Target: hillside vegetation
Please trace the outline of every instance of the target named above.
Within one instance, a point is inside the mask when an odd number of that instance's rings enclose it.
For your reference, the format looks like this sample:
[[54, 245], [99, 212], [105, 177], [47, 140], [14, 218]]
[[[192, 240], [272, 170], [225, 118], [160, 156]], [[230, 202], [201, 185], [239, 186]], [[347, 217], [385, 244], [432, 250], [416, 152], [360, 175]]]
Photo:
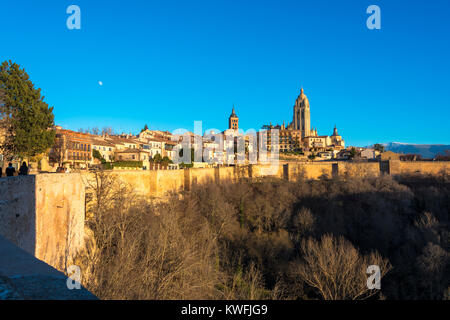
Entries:
[[[267, 178], [251, 182], [245, 181], [197, 186], [182, 194], [173, 194], [167, 201], [159, 202], [139, 198], [124, 185], [100, 171], [89, 213], [90, 241], [86, 250], [76, 261], [83, 269], [83, 284], [101, 299], [448, 299], [450, 295], [450, 238], [449, 227], [450, 197], [450, 176], [407, 176], [394, 179], [390, 176], [375, 178], [357, 178], [290, 182]], [[369, 290], [366, 285], [367, 277], [366, 270], [369, 265], [379, 265], [381, 269], [381, 290]]]

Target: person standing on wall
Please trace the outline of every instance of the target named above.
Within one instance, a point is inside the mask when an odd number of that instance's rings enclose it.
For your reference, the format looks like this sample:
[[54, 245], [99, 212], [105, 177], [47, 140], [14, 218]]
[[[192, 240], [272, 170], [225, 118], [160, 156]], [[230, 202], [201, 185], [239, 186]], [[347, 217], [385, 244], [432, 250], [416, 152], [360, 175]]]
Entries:
[[5, 171], [6, 175], [7, 176], [9, 177], [14, 176], [15, 170], [15, 168], [13, 167], [11, 162], [10, 162], [8, 167], [7, 167]]
[[26, 162], [24, 161], [21, 166], [19, 170], [19, 175], [28, 175], [28, 168]]

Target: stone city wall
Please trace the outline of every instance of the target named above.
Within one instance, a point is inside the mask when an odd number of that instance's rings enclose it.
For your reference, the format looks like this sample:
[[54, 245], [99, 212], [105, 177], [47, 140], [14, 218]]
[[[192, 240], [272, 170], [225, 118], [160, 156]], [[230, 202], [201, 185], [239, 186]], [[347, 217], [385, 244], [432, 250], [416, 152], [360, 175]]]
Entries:
[[[92, 172], [81, 173], [41, 174], [33, 176], [24, 176], [0, 178], [0, 234], [21, 248], [59, 270], [63, 271], [67, 262], [83, 246], [86, 203], [86, 193], [91, 192], [95, 177]], [[128, 171], [110, 171], [109, 173], [128, 185], [136, 194], [147, 197], [164, 197], [167, 193], [188, 190], [195, 184], [214, 183], [225, 181], [235, 182], [241, 178], [253, 179], [270, 176], [292, 181], [302, 178], [310, 179], [329, 178], [336, 176], [376, 176], [384, 172], [395, 175], [414, 173], [437, 174], [443, 172], [450, 173], [450, 162], [402, 162], [393, 160], [379, 163], [324, 162], [318, 163], [303, 162], [293, 163], [280, 162], [277, 166], [261, 165], [178, 170]]]
[[64, 270], [66, 264], [84, 244], [85, 187], [79, 174], [40, 174], [36, 175], [0, 178], [0, 229], [0, 235], [39, 259], [60, 270]]
[[368, 177], [372, 176], [373, 177], [381, 175], [380, 168], [380, 162], [363, 162], [359, 163], [357, 162], [353, 163], [349, 162], [337, 162], [338, 168], [338, 174], [343, 176], [360, 177]]
[[412, 162], [404, 161], [400, 161], [392, 161], [397, 165], [398, 171], [391, 172], [391, 174], [413, 174], [417, 173], [426, 174], [437, 174], [444, 173], [450, 174], [450, 162], [438, 161], [416, 161]]

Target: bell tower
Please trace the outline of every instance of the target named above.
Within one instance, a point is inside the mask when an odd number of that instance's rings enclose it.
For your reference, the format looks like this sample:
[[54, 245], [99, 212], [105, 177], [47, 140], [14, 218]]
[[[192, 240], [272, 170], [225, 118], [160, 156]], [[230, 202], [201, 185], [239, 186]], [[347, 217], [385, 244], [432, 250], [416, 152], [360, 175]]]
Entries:
[[236, 114], [235, 111], [234, 104], [233, 107], [232, 112], [229, 118], [229, 129], [233, 129], [233, 130], [237, 131], [239, 127], [239, 119]]
[[301, 92], [297, 98], [294, 106], [293, 125], [293, 130], [300, 130], [302, 138], [306, 137], [310, 135], [310, 110], [309, 101], [304, 92], [303, 88], [301, 88]]

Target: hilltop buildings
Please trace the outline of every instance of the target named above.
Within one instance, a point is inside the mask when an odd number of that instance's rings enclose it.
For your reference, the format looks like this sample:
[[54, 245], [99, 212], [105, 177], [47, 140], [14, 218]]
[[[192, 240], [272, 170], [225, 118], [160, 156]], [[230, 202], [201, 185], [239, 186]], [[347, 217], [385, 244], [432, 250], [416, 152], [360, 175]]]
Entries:
[[49, 156], [51, 161], [61, 164], [65, 162], [71, 162], [75, 166], [82, 166], [82, 164], [89, 163], [92, 161], [92, 144], [93, 140], [91, 139], [90, 135], [63, 129], [60, 127], [55, 127], [55, 145], [50, 152]]
[[174, 149], [176, 142], [172, 140], [173, 135], [167, 131], [152, 131], [147, 129], [141, 132], [138, 136], [139, 144], [141, 148], [150, 152], [150, 156], [153, 157], [158, 154], [162, 157], [167, 157], [172, 160], [174, 156]]
[[309, 151], [321, 152], [326, 151], [338, 151], [345, 148], [345, 141], [338, 133], [336, 125], [331, 136], [323, 135], [318, 135], [318, 130], [311, 127], [310, 112], [310, 106], [309, 101], [302, 88], [300, 93], [295, 102], [293, 109], [293, 120], [287, 127], [285, 124], [273, 126], [271, 123], [262, 127], [267, 130], [267, 146], [269, 150], [272, 144], [271, 137], [271, 130], [278, 129], [279, 140], [278, 142], [280, 152]]
[[[128, 134], [114, 135], [111, 130], [92, 130], [94, 134], [71, 131], [55, 125], [55, 144], [44, 157], [54, 169], [63, 167], [80, 168], [86, 169], [90, 167], [102, 164], [109, 168], [114, 167], [122, 162], [137, 168], [150, 169], [165, 167], [173, 160], [179, 160], [184, 152], [180, 152], [179, 143], [188, 145], [189, 154], [182, 158], [183, 167], [190, 163], [194, 167], [199, 167], [256, 163], [263, 163], [278, 157], [277, 150], [284, 156], [283, 160], [347, 160], [354, 159], [370, 161], [400, 160], [413, 161], [420, 159], [416, 154], [402, 155], [391, 152], [381, 153], [371, 148], [345, 147], [345, 142], [335, 126], [331, 135], [318, 135], [318, 129], [311, 126], [311, 109], [309, 100], [302, 88], [293, 106], [292, 120], [287, 126], [283, 120], [282, 125], [264, 125], [259, 133], [250, 129], [245, 133], [239, 126], [240, 122], [234, 104], [228, 120], [228, 128], [222, 132], [207, 131], [203, 134], [201, 129], [194, 133], [183, 130], [184, 134], [173, 134], [168, 131], [149, 130], [147, 126], [137, 135]], [[0, 145], [5, 139], [6, 131], [0, 127]], [[5, 167], [4, 155], [0, 154], [0, 167]], [[12, 159], [13, 164], [18, 168], [16, 159]], [[178, 168], [176, 164], [171, 168]]]
[[263, 132], [252, 134], [245, 134], [239, 128], [239, 118], [233, 105], [232, 111], [228, 119], [228, 129], [218, 133], [210, 132], [202, 136], [188, 131], [182, 135], [174, 135], [167, 131], [160, 131], [145, 129], [135, 136], [130, 134], [115, 135], [109, 134], [96, 135], [71, 131], [56, 126], [56, 142], [49, 155], [50, 161], [60, 165], [64, 164], [74, 167], [84, 168], [101, 163], [128, 161], [135, 161], [142, 162], [142, 169], [150, 168], [156, 158], [159, 162], [163, 158], [167, 162], [175, 158], [176, 154], [180, 150], [175, 147], [179, 142], [188, 143], [190, 149], [194, 150], [194, 166], [202, 166], [206, 163], [211, 165], [224, 164], [246, 163], [260, 159], [261, 150], [272, 152], [278, 150], [282, 153], [297, 152], [306, 153], [314, 153], [325, 159], [335, 158], [337, 153], [345, 148], [344, 140], [335, 126], [332, 135], [319, 135], [317, 129], [313, 129], [311, 125], [311, 117], [309, 100], [302, 89], [294, 104], [292, 121], [287, 125], [283, 124], [274, 126], [270, 124], [263, 127]]
[[[166, 164], [173, 156], [173, 148], [176, 143], [170, 140], [170, 133], [153, 132], [149, 130], [143, 131], [139, 136], [127, 135], [97, 135], [86, 133], [82, 133], [64, 129], [57, 125], [54, 129], [56, 134], [55, 143], [54, 147], [49, 152], [49, 160], [50, 164], [57, 164], [60, 166], [69, 166], [73, 168], [86, 168], [103, 162], [107, 163], [125, 161], [140, 161], [144, 169], [148, 169], [155, 158], [159, 160], [165, 159]], [[99, 157], [94, 156], [96, 151]]]

